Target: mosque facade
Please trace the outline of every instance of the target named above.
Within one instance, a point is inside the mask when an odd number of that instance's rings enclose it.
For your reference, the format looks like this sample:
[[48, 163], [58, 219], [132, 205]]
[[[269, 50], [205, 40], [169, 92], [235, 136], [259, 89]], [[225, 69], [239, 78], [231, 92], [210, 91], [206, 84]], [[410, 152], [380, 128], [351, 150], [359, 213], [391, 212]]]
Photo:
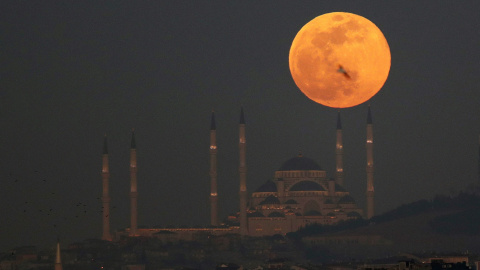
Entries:
[[327, 174], [317, 162], [300, 154], [284, 162], [274, 174], [272, 178], [263, 184], [248, 196], [246, 181], [246, 143], [245, 118], [242, 108], [240, 118], [239, 131], [239, 212], [226, 218], [226, 222], [221, 223], [218, 216], [217, 171], [217, 153], [215, 116], [213, 112], [211, 118], [210, 141], [209, 151], [210, 155], [210, 226], [206, 228], [137, 228], [137, 202], [136, 151], [134, 135], [132, 131], [131, 156], [130, 160], [131, 202], [131, 227], [121, 231], [117, 231], [115, 237], [111, 237], [108, 212], [110, 198], [108, 194], [108, 154], [105, 137], [102, 172], [103, 190], [103, 207], [107, 214], [103, 216], [103, 240], [111, 240], [125, 236], [148, 236], [190, 238], [197, 233], [216, 235], [221, 235], [235, 233], [244, 236], [265, 236], [293, 232], [309, 224], [319, 224], [330, 225], [347, 220], [361, 218], [370, 218], [374, 215], [373, 162], [373, 137], [370, 107], [368, 108], [366, 149], [367, 163], [366, 169], [367, 175], [367, 199], [366, 212], [356, 204], [355, 200], [344, 187], [342, 128], [339, 112], [337, 121], [336, 140], [336, 166], [334, 178], [327, 178]]
[[250, 205], [248, 213], [248, 235], [253, 236], [259, 236], [277, 234], [282, 234], [295, 231], [304, 226], [313, 223], [329, 225], [337, 223], [338, 221], [362, 217], [363, 211], [357, 206], [355, 201], [348, 191], [332, 179], [328, 179], [324, 170], [313, 160], [300, 154], [286, 161], [275, 173], [273, 179], [269, 180], [252, 193], [250, 200]]

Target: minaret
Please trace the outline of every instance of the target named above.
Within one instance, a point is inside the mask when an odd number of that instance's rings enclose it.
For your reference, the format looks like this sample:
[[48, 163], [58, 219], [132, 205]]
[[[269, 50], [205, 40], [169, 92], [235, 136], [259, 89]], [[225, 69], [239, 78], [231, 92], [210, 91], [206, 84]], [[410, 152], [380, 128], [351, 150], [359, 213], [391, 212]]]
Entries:
[[478, 182], [480, 185], [480, 136], [478, 136]]
[[245, 120], [243, 110], [242, 106], [241, 111], [239, 126], [239, 171], [240, 185], [239, 189], [240, 205], [240, 235], [248, 235], [247, 215], [246, 211], [247, 203], [247, 198], [246, 175], [247, 170], [246, 163], [246, 143], [245, 124]]
[[343, 150], [342, 131], [342, 127], [340, 115], [340, 111], [338, 111], [337, 125], [336, 134], [336, 165], [335, 182], [343, 187], [344, 183], [343, 162]]
[[218, 212], [217, 203], [218, 199], [217, 195], [217, 154], [216, 135], [216, 131], [215, 116], [213, 110], [211, 116], [210, 140], [210, 173], [211, 191], [210, 195], [211, 217], [211, 226], [218, 226]]
[[366, 133], [366, 142], [367, 164], [366, 168], [367, 178], [367, 189], [366, 193], [367, 205], [367, 220], [374, 216], [374, 179], [373, 175], [374, 171], [373, 152], [373, 138], [372, 119], [370, 107], [369, 105], [368, 108], [367, 124]]
[[138, 195], [137, 188], [137, 168], [136, 149], [136, 145], [135, 141], [134, 130], [132, 130], [132, 134], [130, 154], [130, 191], [131, 213], [131, 217], [130, 236], [137, 236], [137, 199]]
[[56, 255], [54, 267], [55, 270], [61, 270], [63, 269], [61, 260], [60, 247], [60, 243], [58, 239], [56, 249]]
[[103, 222], [103, 227], [102, 240], [106, 240], [111, 241], [112, 239], [110, 232], [110, 218], [109, 214], [110, 208], [109, 183], [109, 176], [110, 178], [109, 169], [108, 151], [107, 142], [107, 137], [105, 133], [102, 160], [102, 184], [103, 188], [101, 200], [102, 200], [102, 204], [103, 212], [102, 210]]

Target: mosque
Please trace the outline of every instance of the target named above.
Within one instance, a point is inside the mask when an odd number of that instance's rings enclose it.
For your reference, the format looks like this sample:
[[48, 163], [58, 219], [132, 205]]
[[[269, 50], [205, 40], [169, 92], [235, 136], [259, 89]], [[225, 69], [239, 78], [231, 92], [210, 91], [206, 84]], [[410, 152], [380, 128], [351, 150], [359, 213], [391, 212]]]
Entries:
[[365, 210], [357, 206], [355, 200], [344, 187], [342, 128], [339, 112], [338, 115], [336, 133], [336, 165], [335, 178], [327, 178], [326, 173], [314, 160], [300, 154], [284, 162], [274, 174], [272, 178], [258, 188], [249, 196], [247, 191], [246, 180], [246, 146], [245, 119], [242, 107], [239, 124], [239, 211], [236, 215], [228, 217], [226, 223], [220, 223], [218, 215], [216, 127], [215, 116], [213, 111], [211, 116], [210, 139], [210, 226], [205, 228], [137, 228], [137, 166], [135, 136], [132, 130], [132, 136], [130, 154], [130, 228], [111, 234], [109, 212], [110, 208], [109, 185], [109, 171], [107, 140], [105, 136], [102, 160], [102, 174], [103, 190], [101, 199], [103, 208], [103, 240], [114, 240], [122, 237], [141, 236], [146, 236], [150, 237], [162, 235], [174, 234], [183, 239], [191, 239], [195, 234], [204, 233], [212, 235], [237, 234], [244, 236], [265, 236], [293, 232], [309, 224], [333, 224], [346, 220], [360, 218], [370, 218], [374, 215], [373, 158], [373, 128], [370, 107], [368, 108], [366, 131], [366, 154], [367, 158], [366, 171], [366, 205]]

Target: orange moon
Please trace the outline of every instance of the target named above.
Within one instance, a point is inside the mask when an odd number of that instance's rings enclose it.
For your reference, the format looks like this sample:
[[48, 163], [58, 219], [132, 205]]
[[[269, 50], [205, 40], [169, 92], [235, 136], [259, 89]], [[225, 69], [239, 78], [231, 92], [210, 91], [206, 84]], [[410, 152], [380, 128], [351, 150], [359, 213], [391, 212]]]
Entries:
[[307, 97], [316, 102], [334, 108], [343, 108], [352, 107], [367, 101], [377, 93], [384, 84], [388, 76], [391, 64], [391, 58], [389, 46], [383, 34], [376, 25], [364, 17], [350, 13], [340, 12], [334, 12], [319, 16], [304, 25], [297, 34], [292, 43], [289, 55], [289, 65], [292, 76], [297, 86]]

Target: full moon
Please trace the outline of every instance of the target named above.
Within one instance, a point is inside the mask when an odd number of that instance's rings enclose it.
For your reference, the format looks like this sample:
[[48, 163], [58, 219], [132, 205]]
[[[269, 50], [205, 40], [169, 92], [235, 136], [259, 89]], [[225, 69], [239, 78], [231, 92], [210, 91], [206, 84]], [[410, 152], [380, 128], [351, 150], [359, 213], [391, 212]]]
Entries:
[[364, 17], [350, 13], [339, 12], [325, 14], [315, 18], [302, 27], [292, 42], [289, 55], [289, 65], [292, 76], [297, 86], [307, 97], [316, 102], [334, 108], [347, 108], [366, 102], [378, 92], [384, 84], [388, 76], [391, 63], [390, 49], [384, 36], [376, 25]]

